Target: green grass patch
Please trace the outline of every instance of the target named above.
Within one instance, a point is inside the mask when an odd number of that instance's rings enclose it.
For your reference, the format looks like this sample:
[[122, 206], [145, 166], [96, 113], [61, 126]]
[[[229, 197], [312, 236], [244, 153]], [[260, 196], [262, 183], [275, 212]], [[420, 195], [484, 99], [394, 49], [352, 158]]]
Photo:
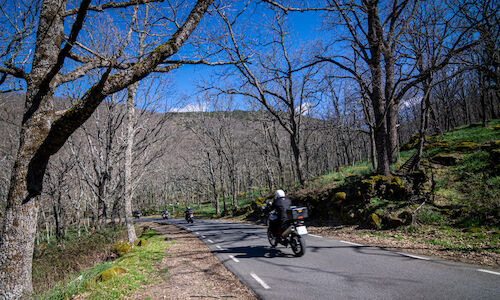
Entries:
[[478, 123], [466, 126], [462, 126], [455, 129], [455, 130], [444, 133], [444, 139], [446, 139], [456, 143], [468, 141], [476, 143], [482, 143], [491, 140], [500, 139], [500, 131], [492, 129], [495, 126], [500, 125], [500, 119], [496, 119], [488, 122], [486, 127], [482, 127]]
[[36, 245], [34, 250], [32, 274], [35, 293], [47, 290], [55, 286], [58, 282], [63, 281], [71, 280], [73, 274], [80, 271], [82, 267], [91, 268], [97, 263], [101, 263], [102, 254], [108, 252], [114, 242], [126, 235], [125, 227], [107, 227], [89, 234], [82, 230], [81, 236], [79, 238], [77, 232], [73, 227], [67, 234], [63, 246], [55, 244], [55, 239], [49, 243], [43, 243]]
[[[157, 271], [154, 267], [165, 257], [165, 250], [168, 244], [155, 230], [149, 230], [139, 237], [147, 239], [147, 245], [140, 247], [136, 247], [134, 251], [123, 256], [112, 262], [100, 264], [91, 269], [72, 276], [71, 279], [59, 284], [54, 288], [50, 290], [37, 298], [42, 299], [67, 299], [74, 295], [85, 293], [89, 299], [123, 299], [142, 287], [146, 283], [160, 282], [162, 276], [165, 277], [165, 271], [161, 270]], [[125, 269], [126, 273], [114, 277], [104, 282], [95, 282], [96, 275], [113, 267], [119, 267]]]

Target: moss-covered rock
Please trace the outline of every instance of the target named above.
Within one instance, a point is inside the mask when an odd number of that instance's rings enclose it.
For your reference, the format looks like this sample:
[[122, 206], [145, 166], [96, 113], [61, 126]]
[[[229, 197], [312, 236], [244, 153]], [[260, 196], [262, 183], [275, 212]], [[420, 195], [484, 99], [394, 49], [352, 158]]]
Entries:
[[493, 130], [500, 130], [500, 125], [497, 125], [493, 127]]
[[461, 142], [454, 145], [455, 149], [462, 152], [470, 152], [475, 150], [479, 148], [479, 145], [473, 142], [467, 141], [463, 142]]
[[386, 222], [386, 226], [388, 230], [389, 229], [397, 228], [404, 225], [405, 222], [402, 219], [394, 217], [388, 217]]
[[482, 229], [479, 227], [470, 227], [468, 229], [467, 227], [464, 231], [466, 232], [473, 233], [478, 233], [482, 232]]
[[435, 163], [447, 166], [453, 166], [457, 164], [460, 158], [459, 156], [455, 154], [439, 153], [431, 158], [431, 161]]
[[414, 148], [418, 145], [419, 139], [419, 134], [413, 134], [407, 142], [401, 146], [401, 150], [404, 151], [410, 150]]
[[491, 161], [493, 165], [497, 165], [500, 164], [500, 149], [494, 149], [489, 152], [490, 158]]
[[500, 140], [492, 140], [485, 143], [480, 146], [482, 150], [486, 151], [490, 151], [494, 149], [500, 149]]
[[336, 205], [340, 205], [346, 200], [347, 196], [348, 195], [344, 192], [338, 192], [334, 194], [332, 199], [332, 203]]
[[119, 241], [112, 245], [112, 251], [116, 253], [117, 255], [121, 257], [122, 256], [133, 251], [134, 250], [134, 246], [131, 243], [123, 241]]
[[368, 219], [368, 223], [371, 227], [376, 229], [380, 229], [382, 224], [381, 225], [381, 220], [379, 216], [375, 213], [373, 213], [369, 215]]
[[137, 240], [135, 245], [141, 247], [146, 245], [147, 243], [146, 239], [140, 238], [142, 239], [139, 239]]
[[398, 219], [402, 220], [404, 225], [410, 225], [412, 222], [412, 214], [408, 211], [404, 211], [398, 214]]
[[450, 146], [451, 141], [447, 140], [437, 140], [439, 141], [428, 142], [430, 143], [425, 143], [424, 148], [427, 150], [438, 149], [438, 148], [445, 151], [448, 151]]
[[108, 280], [112, 278], [120, 275], [127, 272], [126, 271], [126, 270], [120, 267], [113, 267], [100, 273], [95, 277], [95, 281], [98, 282], [103, 282]]
[[388, 184], [386, 191], [386, 196], [391, 199], [398, 200], [404, 200], [408, 197], [408, 192], [406, 186], [405, 186], [400, 178], [396, 176], [391, 176], [391, 180]]

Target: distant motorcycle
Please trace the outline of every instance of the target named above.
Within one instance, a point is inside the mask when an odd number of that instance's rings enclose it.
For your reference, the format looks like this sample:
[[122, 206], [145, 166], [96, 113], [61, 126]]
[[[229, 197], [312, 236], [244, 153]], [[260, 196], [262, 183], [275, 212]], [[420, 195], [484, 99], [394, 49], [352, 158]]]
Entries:
[[194, 212], [192, 210], [185, 212], [185, 218], [188, 223], [194, 223]]
[[290, 246], [295, 256], [299, 257], [304, 255], [306, 248], [305, 241], [303, 235], [307, 234], [307, 230], [303, 220], [308, 217], [308, 212], [306, 207], [299, 207], [293, 206], [287, 211], [289, 222], [289, 227], [280, 234], [281, 229], [279, 224], [276, 224], [278, 219], [277, 212], [273, 210], [269, 212], [268, 221], [268, 228], [267, 232], [268, 240], [272, 248], [276, 247], [278, 243], [283, 245], [286, 247]]
[[163, 219], [166, 219], [164, 220], [168, 219], [168, 218], [170, 215], [168, 211], [163, 211], [161, 215]]
[[134, 210], [133, 215], [136, 219], [139, 219], [142, 215], [143, 214], [139, 211], [135, 211]]

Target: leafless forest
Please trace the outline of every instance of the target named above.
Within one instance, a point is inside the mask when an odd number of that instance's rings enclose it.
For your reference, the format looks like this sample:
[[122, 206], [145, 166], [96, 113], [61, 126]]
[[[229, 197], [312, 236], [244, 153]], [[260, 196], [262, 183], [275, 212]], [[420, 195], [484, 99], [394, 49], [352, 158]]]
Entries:
[[[0, 14], [0, 215], [2, 225], [0, 243], [0, 297], [20, 298], [31, 293], [31, 259], [34, 243], [50, 234], [62, 240], [69, 225], [84, 230], [104, 225], [106, 219], [123, 218], [127, 224], [130, 241], [136, 239], [130, 219], [133, 209], [155, 210], [174, 202], [211, 201], [219, 213], [223, 213], [225, 200], [235, 203], [238, 194], [256, 189], [301, 186], [308, 179], [363, 160], [371, 162], [374, 172], [385, 175], [390, 173], [390, 164], [397, 160], [400, 146], [414, 134], [419, 134], [421, 147], [427, 134], [439, 134], [454, 127], [499, 117], [500, 42], [499, 9], [497, 1], [340, 0], [310, 1], [161, 1], [157, 0], [103, 1], [50, 0], [24, 1], [2, 0]], [[177, 112], [165, 100], [177, 102], [174, 79], [186, 65], [197, 65], [212, 72], [209, 78], [198, 83], [196, 96], [184, 101], [206, 104], [204, 112]], [[318, 24], [307, 38], [297, 31], [298, 23], [313, 21]]]

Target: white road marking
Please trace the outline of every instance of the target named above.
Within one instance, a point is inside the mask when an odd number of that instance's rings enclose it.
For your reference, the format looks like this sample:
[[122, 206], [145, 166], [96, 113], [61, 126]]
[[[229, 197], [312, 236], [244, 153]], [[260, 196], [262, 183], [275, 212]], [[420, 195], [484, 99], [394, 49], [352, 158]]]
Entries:
[[260, 278], [254, 273], [250, 273], [251, 276], [265, 289], [270, 289], [270, 287]]
[[213, 243], [214, 243], [211, 239], [207, 239], [208, 242]]
[[221, 250], [223, 250], [223, 248], [221, 246], [217, 245], [216, 246], [217, 248]]
[[317, 237], [318, 238], [322, 238], [322, 237], [317, 235], [311, 234], [307, 234], [310, 236]]
[[430, 260], [429, 258], [423, 257], [418, 256], [409, 254], [408, 253], [398, 252], [394, 252], [396, 253], [400, 255], [401, 255], [412, 258], [417, 259], [426, 260]]
[[486, 273], [488, 273], [496, 275], [500, 275], [500, 273], [498, 272], [496, 272], [488, 270], [482, 269], [478, 269], [478, 271]]
[[229, 256], [233, 261], [238, 262], [240, 261], [232, 255], [229, 255]]
[[363, 246], [363, 245], [351, 242], [340, 240], [340, 242], [356, 246]]

